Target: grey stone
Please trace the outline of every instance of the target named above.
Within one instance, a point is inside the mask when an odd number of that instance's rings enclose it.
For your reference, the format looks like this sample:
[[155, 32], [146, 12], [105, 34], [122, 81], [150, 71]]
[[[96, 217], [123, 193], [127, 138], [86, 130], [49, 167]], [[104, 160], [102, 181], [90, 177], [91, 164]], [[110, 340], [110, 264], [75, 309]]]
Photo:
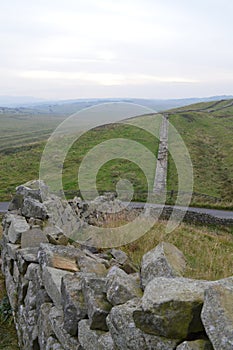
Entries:
[[38, 255], [38, 259], [41, 266], [48, 266], [52, 267], [66, 270], [70, 271], [75, 272], [79, 271], [76, 261], [76, 260], [79, 255], [83, 255], [83, 253], [80, 249], [72, 247], [73, 246], [66, 246], [47, 244], [42, 243], [39, 250]]
[[89, 321], [87, 320], [81, 320], [78, 325], [78, 335], [80, 343], [84, 350], [101, 350], [100, 346], [98, 342], [100, 336], [105, 333], [105, 332], [98, 330], [93, 330], [90, 328]]
[[104, 264], [96, 259], [94, 259], [91, 257], [85, 255], [81, 255], [81, 253], [77, 258], [77, 263], [80, 270], [81, 271], [87, 273], [93, 273], [97, 275], [98, 276], [106, 276], [107, 272], [107, 270]]
[[64, 235], [62, 230], [59, 227], [55, 226], [46, 226], [43, 230], [44, 234], [47, 236], [49, 243], [56, 245], [62, 245], [66, 246], [67, 245], [69, 241], [68, 237]]
[[22, 208], [24, 198], [23, 195], [19, 194], [15, 194], [10, 203], [8, 209], [10, 211], [15, 211], [20, 209], [21, 208]]
[[16, 244], [7, 243], [6, 245], [7, 249], [7, 252], [10, 258], [14, 260], [16, 259], [16, 254], [18, 250], [19, 250], [21, 246]]
[[213, 348], [210, 342], [206, 340], [196, 340], [194, 341], [186, 341], [179, 345], [176, 349], [177, 350], [213, 350]]
[[140, 299], [136, 298], [129, 301], [124, 304], [113, 307], [107, 319], [107, 323], [113, 340], [116, 345], [117, 349], [122, 350], [138, 350], [145, 349], [154, 350], [152, 349], [168, 350], [175, 349], [175, 348], [179, 341], [178, 340], [168, 339], [161, 337], [143, 333], [134, 323], [133, 314], [140, 304]]
[[16, 190], [16, 195], [20, 195], [24, 197], [29, 197], [37, 200], [41, 202], [48, 196], [49, 190], [48, 186], [41, 180], [33, 180], [17, 187]]
[[140, 284], [139, 283], [137, 284], [135, 280], [130, 276], [132, 275], [128, 275], [122, 270], [116, 266], [113, 266], [109, 271], [106, 278], [106, 284], [107, 298], [109, 302], [113, 305], [117, 305], [125, 303], [127, 301], [136, 297], [140, 297], [142, 296], [142, 292], [140, 288]]
[[78, 338], [70, 336], [64, 329], [63, 326], [63, 312], [55, 307], [51, 307], [49, 314], [49, 319], [53, 330], [56, 336], [59, 341], [63, 346], [65, 350], [79, 350], [80, 348], [80, 344], [78, 340]]
[[32, 217], [44, 220], [48, 217], [48, 213], [44, 204], [35, 199], [28, 197], [27, 196], [24, 200], [22, 208], [22, 215], [28, 218]]
[[126, 253], [120, 250], [118, 250], [114, 248], [110, 251], [111, 254], [119, 264], [123, 265], [128, 259], [128, 257]]
[[215, 285], [210, 287], [205, 291], [204, 304], [201, 316], [206, 332], [215, 350], [223, 349], [228, 350], [233, 349], [233, 289], [225, 287], [221, 285]]
[[69, 334], [73, 335], [77, 335], [78, 323], [79, 321], [87, 316], [87, 308], [86, 308], [82, 291], [82, 273], [77, 273], [74, 275], [66, 275], [62, 278], [61, 289], [62, 301], [64, 316], [64, 328]]
[[32, 228], [27, 231], [22, 233], [21, 238], [21, 248], [35, 247], [39, 247], [40, 245], [40, 243], [48, 243], [48, 240], [44, 233], [39, 229], [35, 228]]
[[37, 263], [38, 261], [37, 257], [38, 249], [39, 248], [25, 248], [23, 249], [19, 249], [16, 254], [18, 268], [21, 275], [25, 275], [25, 274], [27, 271], [28, 265], [31, 263]]
[[64, 346], [63, 348], [60, 343], [52, 336], [48, 338], [46, 345], [45, 350], [64, 350]]
[[12, 276], [8, 273], [6, 271], [5, 276], [5, 284], [8, 297], [11, 307], [13, 311], [17, 309], [18, 305], [18, 297], [16, 292], [17, 290], [17, 285], [14, 281]]
[[20, 216], [14, 216], [12, 219], [8, 232], [9, 241], [12, 243], [20, 243], [22, 233], [26, 232], [30, 227], [25, 219], [26, 218], [24, 218]]
[[143, 289], [154, 277], [170, 277], [172, 278], [177, 277], [181, 277], [184, 272], [186, 266], [186, 262], [183, 253], [170, 243], [162, 242], [152, 250], [145, 254], [142, 259], [141, 266], [141, 278]]
[[62, 306], [61, 293], [61, 283], [62, 277], [66, 276], [65, 275], [70, 273], [70, 272], [46, 266], [44, 266], [42, 272], [42, 277], [43, 283], [47, 292], [49, 296], [57, 307], [59, 308]]
[[50, 303], [43, 303], [38, 311], [38, 341], [41, 349], [45, 349], [47, 341], [47, 340], [50, 336], [54, 334], [48, 316], [50, 311], [52, 307], [52, 304]]
[[105, 331], [108, 330], [106, 323], [106, 318], [112, 306], [107, 300], [106, 295], [106, 288], [105, 290], [106, 278], [96, 277], [84, 276], [82, 284], [82, 289], [84, 297], [85, 302], [87, 307], [87, 311], [90, 322], [90, 329], [97, 329]]
[[116, 350], [116, 348], [115, 346], [112, 338], [110, 332], [108, 332], [106, 333], [101, 335], [98, 340], [98, 345], [100, 348], [100, 350]]
[[185, 339], [191, 332], [192, 334], [204, 331], [200, 316], [204, 298], [204, 289], [208, 286], [208, 282], [181, 278], [164, 278], [160, 277], [152, 280], [146, 287], [142, 300], [142, 305], [135, 311], [133, 316], [137, 327], [139, 327], [144, 332], [174, 339]]

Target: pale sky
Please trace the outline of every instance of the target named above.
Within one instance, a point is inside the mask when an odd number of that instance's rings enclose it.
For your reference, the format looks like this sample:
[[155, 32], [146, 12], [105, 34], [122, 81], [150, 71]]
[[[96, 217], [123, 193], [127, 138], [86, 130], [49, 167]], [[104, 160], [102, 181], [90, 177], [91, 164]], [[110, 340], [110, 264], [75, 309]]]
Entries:
[[39, 98], [60, 99], [104, 97], [177, 98], [229, 94], [233, 94], [233, 0], [227, 0], [74, 0], [0, 0], [0, 95], [34, 96]]

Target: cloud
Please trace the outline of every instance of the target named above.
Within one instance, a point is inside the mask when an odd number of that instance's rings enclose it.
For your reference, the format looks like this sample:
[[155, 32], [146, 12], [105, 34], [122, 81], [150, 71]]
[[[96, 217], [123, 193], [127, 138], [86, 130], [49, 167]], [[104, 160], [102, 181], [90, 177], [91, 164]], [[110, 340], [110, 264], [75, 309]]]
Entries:
[[24, 78], [30, 79], [51, 80], [77, 80], [80, 84], [89, 82], [94, 84], [107, 86], [122, 85], [144, 85], [154, 83], [184, 83], [191, 84], [199, 82], [195, 79], [181, 77], [177, 77], [145, 75], [135, 74], [131, 75], [117, 74], [95, 73], [81, 72], [70, 72], [50, 71], [33, 70], [21, 72], [19, 75]]

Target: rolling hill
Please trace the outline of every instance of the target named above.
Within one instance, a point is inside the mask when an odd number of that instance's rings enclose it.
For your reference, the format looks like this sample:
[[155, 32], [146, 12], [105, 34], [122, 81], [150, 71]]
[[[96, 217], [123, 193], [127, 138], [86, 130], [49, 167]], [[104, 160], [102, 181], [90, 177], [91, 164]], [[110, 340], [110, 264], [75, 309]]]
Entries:
[[[189, 151], [192, 160], [194, 173], [194, 191], [201, 196], [193, 198], [193, 204], [213, 205], [218, 200], [220, 204], [227, 207], [232, 205], [233, 191], [233, 99], [203, 102], [168, 110], [170, 124], [174, 125], [182, 137]], [[59, 115], [55, 110], [48, 112], [43, 111], [39, 113], [37, 109], [24, 107], [17, 110], [13, 109], [10, 111], [5, 109], [0, 115], [1, 122], [0, 141], [0, 201], [9, 199], [16, 186], [34, 178], [38, 178], [38, 173], [40, 158], [47, 139], [52, 131], [65, 117], [65, 108]], [[158, 146], [158, 140], [154, 139], [150, 134], [138, 128], [116, 124], [90, 131], [82, 136], [78, 144], [74, 144], [68, 154], [63, 167], [63, 185], [66, 190], [78, 190], [77, 173], [78, 167], [86, 152], [102, 141], [112, 138], [129, 138], [143, 144], [155, 154], [157, 154]], [[133, 183], [135, 191], [139, 194], [147, 189], [145, 177], [138, 167], [131, 163], [122, 159], [109, 162], [102, 167], [98, 173], [97, 186], [99, 190], [115, 190], [115, 185], [120, 178], [125, 177]], [[170, 155], [169, 157], [168, 170], [168, 191], [177, 190], [177, 177], [175, 165]], [[141, 199], [139, 195], [136, 199]]]

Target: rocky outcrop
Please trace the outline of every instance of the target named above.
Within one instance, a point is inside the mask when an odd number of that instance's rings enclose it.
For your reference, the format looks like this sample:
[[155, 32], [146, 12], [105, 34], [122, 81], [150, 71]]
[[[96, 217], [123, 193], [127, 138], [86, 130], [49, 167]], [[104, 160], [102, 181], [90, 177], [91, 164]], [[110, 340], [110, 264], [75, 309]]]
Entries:
[[[184, 255], [173, 245], [163, 242], [143, 256], [140, 273], [131, 260], [123, 251], [115, 249], [101, 250], [72, 242], [66, 235], [66, 230], [73, 229], [75, 223], [80, 228], [83, 224], [81, 217], [71, 215], [73, 209], [66, 203], [54, 196], [50, 196], [45, 185], [39, 191], [37, 182], [18, 187], [17, 194], [3, 220], [2, 257], [2, 270], [5, 276], [6, 287], [13, 313], [18, 335], [20, 349], [25, 350], [41, 349], [74, 350], [125, 350], [129, 349], [172, 350], [227, 350], [233, 348], [233, 309], [233, 277], [213, 282], [194, 280], [182, 277], [186, 265]], [[31, 203], [26, 211], [22, 210], [25, 201]], [[42, 207], [46, 215], [38, 215]], [[29, 212], [36, 216], [31, 217]]]

